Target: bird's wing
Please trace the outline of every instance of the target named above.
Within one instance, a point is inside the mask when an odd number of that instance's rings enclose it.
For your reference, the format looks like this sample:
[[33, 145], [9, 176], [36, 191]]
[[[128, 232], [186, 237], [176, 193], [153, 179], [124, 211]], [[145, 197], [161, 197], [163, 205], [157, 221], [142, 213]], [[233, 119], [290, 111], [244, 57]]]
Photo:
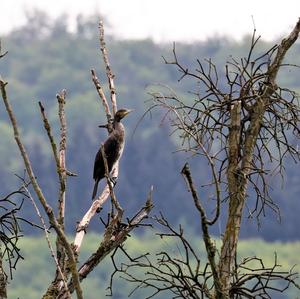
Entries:
[[[113, 167], [113, 166], [119, 157], [120, 149], [121, 148], [120, 144], [117, 139], [113, 136], [111, 136], [105, 141], [104, 146], [104, 153], [105, 151], [108, 167], [110, 173]], [[102, 156], [101, 148], [100, 148], [96, 155], [94, 165], [93, 177], [95, 180], [103, 177], [105, 173], [103, 157]]]
[[120, 151], [120, 144], [117, 139], [113, 136], [109, 137], [104, 144], [104, 148], [107, 160], [107, 161], [109, 172], [111, 171], [116, 161], [118, 160]]

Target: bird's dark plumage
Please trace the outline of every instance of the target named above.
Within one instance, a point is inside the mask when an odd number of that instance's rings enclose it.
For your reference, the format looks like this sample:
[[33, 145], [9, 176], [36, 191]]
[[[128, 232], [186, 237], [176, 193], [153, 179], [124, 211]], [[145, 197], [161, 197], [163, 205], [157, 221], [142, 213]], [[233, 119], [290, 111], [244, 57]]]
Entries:
[[[104, 143], [104, 153], [105, 153], [108, 166], [109, 173], [111, 172], [115, 164], [118, 160], [122, 154], [124, 146], [125, 140], [125, 131], [124, 127], [120, 121], [132, 110], [123, 109], [119, 109], [114, 118], [113, 127], [113, 131], [109, 135], [107, 139]], [[96, 196], [99, 181], [105, 177], [105, 171], [104, 162], [101, 150], [101, 146], [96, 155], [94, 165], [93, 177], [95, 181], [92, 198], [93, 200]]]

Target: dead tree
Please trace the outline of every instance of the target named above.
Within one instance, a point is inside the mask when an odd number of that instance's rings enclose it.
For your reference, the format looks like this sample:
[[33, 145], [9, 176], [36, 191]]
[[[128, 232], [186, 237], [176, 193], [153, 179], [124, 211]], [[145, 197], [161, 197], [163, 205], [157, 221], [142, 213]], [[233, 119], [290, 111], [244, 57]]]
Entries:
[[[20, 188], [7, 194], [0, 199], [0, 270], [0, 299], [7, 299], [7, 290], [8, 276], [12, 280], [14, 270], [16, 270], [17, 262], [23, 259], [18, 242], [23, 236], [21, 227], [21, 223], [27, 223], [33, 226], [38, 226], [20, 216], [20, 212], [22, 208], [25, 198], [29, 198], [23, 185]], [[2, 54], [1, 41], [0, 39], [0, 59], [4, 57], [7, 53], [7, 51]], [[29, 184], [25, 178], [20, 178], [25, 184], [26, 188]]]
[[[68, 177], [76, 175], [67, 169], [66, 163], [67, 143], [67, 125], [65, 112], [66, 96], [66, 90], [61, 91], [57, 96], [60, 131], [59, 147], [58, 147], [43, 105], [39, 101], [40, 112], [53, 154], [56, 165], [56, 171], [59, 179], [58, 194], [58, 211], [57, 215], [55, 214], [39, 184], [38, 179], [35, 175], [25, 147], [22, 140], [15, 116], [6, 91], [7, 82], [0, 78], [0, 86], [2, 98], [6, 108], [13, 130], [15, 139], [24, 162], [35, 196], [31, 194], [24, 181], [23, 187], [27, 193], [40, 217], [56, 268], [56, 275], [43, 296], [44, 299], [57, 298], [71, 298], [71, 294], [75, 292], [78, 299], [84, 298], [81, 283], [106, 256], [113, 252], [124, 243], [129, 233], [141, 223], [147, 217], [152, 207], [152, 195], [151, 190], [144, 206], [131, 218], [124, 220], [123, 211], [115, 195], [108, 173], [106, 173], [107, 183], [101, 194], [93, 203], [80, 222], [76, 227], [76, 234], [73, 242], [70, 242], [67, 238], [64, 225], [65, 221], [65, 208], [67, 181]], [[110, 214], [107, 223], [105, 223], [105, 229], [102, 241], [96, 250], [82, 265], [78, 266], [78, 258], [83, 240], [91, 219], [107, 200], [110, 196], [112, 199], [112, 204], [116, 206], [116, 214]], [[91, 71], [93, 80], [100, 100], [104, 107], [107, 118], [107, 128], [109, 132], [112, 128], [112, 121], [117, 109], [117, 105], [116, 92], [113, 79], [114, 77], [109, 63], [107, 51], [104, 39], [104, 31], [102, 22], [99, 23], [99, 36], [102, 55], [106, 69], [106, 73], [109, 85], [112, 109], [112, 113], [108, 102], [94, 70]], [[49, 224], [56, 234], [56, 245], [54, 249], [48, 237], [49, 232], [48, 230]], [[43, 219], [39, 210], [35, 202], [35, 197], [40, 202], [47, 216], [47, 220]], [[112, 177], [118, 177], [118, 162], [117, 165], [112, 171]]]
[[[276, 291], [282, 292], [292, 284], [298, 288], [295, 273], [281, 271], [276, 256], [273, 267], [269, 268], [258, 257], [246, 258], [239, 263], [236, 258], [242, 217], [246, 201], [254, 201], [252, 215], [259, 216], [267, 207], [278, 210], [269, 193], [268, 177], [271, 173], [269, 167], [273, 165], [273, 172], [282, 172], [284, 166], [283, 159], [288, 156], [298, 162], [300, 155], [295, 139], [299, 138], [300, 104], [296, 93], [277, 84], [276, 79], [286, 54], [296, 41], [300, 30], [300, 19], [292, 32], [277, 45], [261, 54], [255, 54], [255, 48], [259, 40], [254, 31], [249, 52], [245, 58], [239, 59], [232, 58], [226, 65], [224, 72], [220, 72], [211, 60], [197, 61], [197, 68], [193, 71], [180, 63], [174, 44], [172, 61], [164, 59], [166, 64], [175, 65], [181, 74], [179, 81], [185, 78], [196, 81], [198, 92], [194, 93], [195, 99], [191, 101], [183, 101], [169, 88], [161, 92], [152, 92], [153, 104], [149, 110], [156, 108], [166, 111], [163, 120], [168, 120], [173, 132], [182, 140], [182, 151], [203, 156], [210, 168], [212, 180], [207, 185], [213, 188], [215, 204], [214, 216], [210, 219], [204, 205], [204, 200], [199, 193], [188, 164], [183, 165], [182, 173], [199, 215], [207, 257], [207, 263], [201, 262], [198, 252], [185, 237], [182, 228], [175, 230], [163, 216], [157, 221], [168, 231], [159, 235], [165, 238], [174, 238], [179, 240], [183, 254], [179, 257], [165, 251], [157, 254], [154, 261], [147, 254], [115, 269], [122, 272], [129, 281], [136, 283], [137, 287], [149, 287], [155, 291], [148, 298], [165, 291], [173, 293], [175, 298], [271, 298], [271, 292]], [[221, 249], [217, 247], [208, 230], [219, 220], [221, 207], [228, 205], [226, 229], [223, 234]], [[144, 269], [145, 277], [138, 276], [130, 270], [138, 268]], [[280, 280], [287, 284], [283, 287], [275, 283]], [[249, 193], [251, 189], [255, 192], [254, 199]], [[224, 80], [218, 79], [223, 75]]]

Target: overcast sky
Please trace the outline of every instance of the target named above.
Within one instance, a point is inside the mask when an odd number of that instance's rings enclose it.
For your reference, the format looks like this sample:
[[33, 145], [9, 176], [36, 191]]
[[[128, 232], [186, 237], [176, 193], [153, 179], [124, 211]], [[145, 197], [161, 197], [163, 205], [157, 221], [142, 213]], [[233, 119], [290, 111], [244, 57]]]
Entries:
[[268, 40], [280, 37], [290, 31], [300, 15], [300, 0], [223, 0], [95, 0], [86, 0], [82, 1], [68, 0], [0, 0], [0, 34], [7, 32], [12, 28], [25, 22], [25, 11], [34, 8], [38, 8], [43, 10], [53, 17], [66, 13], [70, 16], [70, 24], [78, 13], [91, 14], [97, 11], [105, 15], [112, 25], [114, 33], [118, 36], [124, 38], [153, 38], [157, 41], [186, 41], [201, 40], [218, 35], [226, 35], [238, 39], [247, 34], [251, 33], [253, 29], [253, 17], [257, 31], [263, 38]]

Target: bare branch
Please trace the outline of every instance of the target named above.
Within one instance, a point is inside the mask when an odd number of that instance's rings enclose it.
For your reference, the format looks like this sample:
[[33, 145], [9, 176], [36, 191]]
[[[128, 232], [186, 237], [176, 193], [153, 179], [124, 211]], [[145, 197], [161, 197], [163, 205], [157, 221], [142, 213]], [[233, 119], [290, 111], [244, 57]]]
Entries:
[[54, 261], [60, 276], [60, 280], [61, 280], [66, 293], [68, 294], [68, 298], [71, 298], [71, 296], [68, 289], [66, 277], [65, 277], [63, 272], [60, 266], [59, 260], [57, 258], [55, 254], [54, 249], [51, 243], [48, 230], [44, 219], [41, 214], [37, 205], [29, 190], [24, 181], [23, 187], [27, 194], [41, 222], [45, 234], [45, 238], [50, 251], [52, 257]]
[[8, 52], [9, 51], [5, 51], [2, 55], [2, 44], [0, 39], [0, 59], [4, 57]]
[[190, 192], [191, 191], [194, 201], [194, 203], [196, 207], [200, 213], [201, 217], [201, 221], [203, 236], [203, 240], [205, 244], [206, 248], [207, 255], [212, 272], [214, 279], [215, 286], [216, 290], [216, 293], [220, 296], [222, 292], [222, 287], [220, 283], [218, 271], [215, 259], [216, 252], [216, 248], [211, 239], [210, 234], [209, 236], [208, 226], [210, 223], [207, 219], [205, 211], [199, 199], [193, 182], [191, 173], [188, 164], [186, 163], [183, 168], [181, 172], [185, 177], [187, 181]]
[[[136, 227], [145, 219], [147, 218], [153, 206], [152, 201], [152, 187], [150, 191], [145, 205], [140, 211], [125, 224], [120, 222], [120, 216], [117, 214], [108, 224], [105, 230], [104, 237], [98, 248], [96, 252], [91, 255], [78, 271], [80, 276], [80, 281], [86, 278], [89, 273], [110, 253], [113, 251], [125, 241], [129, 233]], [[70, 292], [74, 292], [74, 284], [72, 279], [69, 285]]]
[[79, 299], [83, 298], [82, 292], [76, 267], [76, 259], [72, 248], [68, 241], [66, 236], [63, 230], [54, 215], [53, 210], [49, 205], [39, 185], [32, 169], [31, 164], [24, 146], [20, 138], [19, 130], [17, 124], [13, 111], [7, 97], [6, 90], [6, 83], [0, 79], [0, 86], [2, 97], [4, 103], [14, 131], [14, 136], [24, 162], [25, 166], [31, 182], [36, 194], [46, 213], [49, 219], [50, 223], [54, 228], [56, 232], [61, 240], [66, 250], [69, 259], [70, 267], [73, 279], [74, 279], [77, 297]]
[[60, 187], [58, 203], [58, 221], [62, 227], [64, 227], [65, 207], [65, 196], [67, 176], [66, 169], [66, 161], [65, 163], [66, 157], [67, 135], [67, 127], [65, 113], [65, 107], [64, 109], [65, 103], [66, 91], [64, 90], [57, 94], [58, 106], [58, 112], [60, 123], [60, 130], [61, 134], [60, 138], [59, 159], [59, 166], [58, 172], [59, 170]]
[[[122, 209], [115, 198], [113, 190], [111, 183], [108, 178], [106, 186], [105, 186], [101, 194], [97, 199], [93, 201], [92, 205], [83, 217], [78, 225], [76, 230], [76, 234], [74, 242], [74, 247], [76, 252], [79, 252], [82, 242], [91, 219], [95, 214], [101, 208], [108, 198], [110, 194], [115, 205], [119, 207], [119, 216], [122, 218], [123, 211], [121, 214]], [[113, 79], [114, 77], [111, 70], [109, 62], [108, 57], [106, 46], [104, 38], [104, 31], [103, 24], [101, 21], [99, 24], [99, 36], [100, 46], [104, 63], [106, 67], [106, 72], [110, 90], [113, 114], [114, 115], [117, 109], [117, 106]], [[107, 128], [108, 132], [111, 133], [113, 129], [112, 124], [113, 120], [111, 116], [110, 108], [102, 87], [98, 79], [94, 70], [91, 70], [92, 76], [93, 81], [99, 96], [102, 102], [107, 118], [107, 125], [101, 126]], [[118, 177], [119, 169], [119, 161], [117, 161], [111, 173], [111, 177]], [[106, 168], [106, 173], [108, 177], [108, 172]]]
[[105, 174], [107, 181], [108, 187], [109, 185], [110, 194], [112, 201], [112, 203], [116, 208], [118, 212], [119, 220], [121, 220], [123, 215], [123, 210], [115, 195], [110, 177], [109, 172], [106, 155], [104, 150], [104, 146], [102, 144], [101, 146], [101, 151], [104, 163], [105, 170]]
[[91, 72], [92, 76], [92, 80], [94, 84], [100, 98], [102, 102], [104, 109], [106, 113], [107, 121], [108, 125], [105, 127], [107, 128], [109, 133], [112, 131], [112, 118], [110, 110], [106, 97], [99, 81], [99, 80], [96, 75], [95, 70], [92, 69]]
[[102, 52], [102, 55], [103, 59], [106, 69], [106, 73], [109, 85], [111, 99], [113, 115], [117, 112], [116, 92], [113, 79], [114, 79], [114, 76], [111, 69], [108, 57], [106, 45], [104, 37], [104, 28], [103, 23], [101, 20], [99, 23], [99, 34], [100, 48]]

